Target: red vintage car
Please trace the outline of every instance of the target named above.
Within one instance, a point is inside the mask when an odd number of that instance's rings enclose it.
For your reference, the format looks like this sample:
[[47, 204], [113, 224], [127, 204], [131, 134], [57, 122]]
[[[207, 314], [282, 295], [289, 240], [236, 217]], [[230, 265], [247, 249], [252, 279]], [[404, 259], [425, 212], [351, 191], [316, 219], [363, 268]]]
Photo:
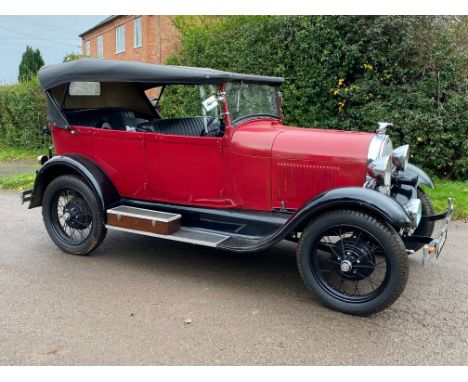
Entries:
[[[409, 145], [394, 149], [385, 131], [389, 124], [381, 123], [376, 133], [290, 127], [283, 124], [279, 88], [284, 78], [231, 73], [216, 70], [107, 60], [84, 59], [46, 67], [40, 70], [39, 79], [49, 101], [49, 125], [43, 130], [52, 135], [54, 153], [40, 158], [43, 167], [38, 171], [33, 189], [22, 193], [22, 201], [30, 201], [29, 208], [42, 206], [45, 226], [53, 242], [64, 252], [86, 256], [99, 246], [108, 228], [210, 247], [233, 252], [256, 252], [271, 247], [283, 239], [297, 242], [297, 265], [305, 284], [326, 305], [342, 312], [364, 315], [380, 311], [394, 302], [404, 290], [408, 276], [408, 255], [423, 247], [425, 264], [439, 256], [446, 238], [452, 208], [435, 216], [430, 200], [420, 186], [435, 187], [424, 171], [408, 163]], [[442, 226], [433, 239], [434, 221], [443, 219]]]

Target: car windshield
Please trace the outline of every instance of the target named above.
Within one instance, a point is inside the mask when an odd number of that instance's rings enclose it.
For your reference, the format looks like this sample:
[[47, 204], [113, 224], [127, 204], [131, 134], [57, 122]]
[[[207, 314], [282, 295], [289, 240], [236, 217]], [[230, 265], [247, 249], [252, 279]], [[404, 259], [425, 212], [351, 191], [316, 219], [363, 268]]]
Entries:
[[231, 82], [226, 84], [226, 92], [231, 122], [234, 122], [251, 117], [266, 116], [280, 119], [277, 95], [277, 89], [273, 86], [260, 84], [237, 82]]

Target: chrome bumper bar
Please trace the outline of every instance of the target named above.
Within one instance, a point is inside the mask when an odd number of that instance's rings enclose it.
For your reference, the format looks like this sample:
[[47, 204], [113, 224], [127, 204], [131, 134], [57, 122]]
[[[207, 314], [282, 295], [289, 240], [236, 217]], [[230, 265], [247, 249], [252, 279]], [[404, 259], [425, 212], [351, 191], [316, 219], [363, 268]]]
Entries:
[[431, 265], [433, 261], [439, 257], [442, 250], [446, 241], [448, 233], [448, 227], [452, 217], [453, 209], [453, 205], [452, 200], [450, 197], [448, 200], [448, 207], [447, 211], [439, 216], [443, 216], [444, 221], [441, 226], [438, 233], [434, 239], [429, 243], [424, 245], [423, 250], [423, 258], [422, 262], [423, 266], [427, 266]]

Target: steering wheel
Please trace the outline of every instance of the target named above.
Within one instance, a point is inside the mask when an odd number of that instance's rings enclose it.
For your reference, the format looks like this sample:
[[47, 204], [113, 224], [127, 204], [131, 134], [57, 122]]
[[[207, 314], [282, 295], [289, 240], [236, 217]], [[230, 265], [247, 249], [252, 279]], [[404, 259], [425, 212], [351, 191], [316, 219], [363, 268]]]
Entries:
[[201, 136], [206, 136], [210, 133], [212, 133], [218, 131], [218, 132], [222, 130], [218, 127], [217, 129], [211, 130], [209, 129], [217, 118], [213, 117], [212, 118], [211, 117], [207, 123], [206, 129], [203, 129], [200, 135]]
[[102, 119], [100, 119], [96, 125], [97, 128], [108, 129], [112, 129], [111, 125], [106, 121]]

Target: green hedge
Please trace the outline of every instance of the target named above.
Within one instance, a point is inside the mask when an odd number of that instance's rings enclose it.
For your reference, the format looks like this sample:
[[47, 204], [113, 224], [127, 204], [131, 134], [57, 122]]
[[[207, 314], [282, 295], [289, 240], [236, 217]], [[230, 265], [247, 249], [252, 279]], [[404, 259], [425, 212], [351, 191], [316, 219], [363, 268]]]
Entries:
[[13, 85], [0, 86], [0, 143], [7, 146], [21, 147], [28, 149], [36, 149], [45, 147], [47, 143], [46, 138], [40, 134], [40, 130], [47, 122], [47, 108], [45, 96], [39, 85], [37, 78], [33, 80]]
[[[396, 126], [389, 131], [395, 146], [409, 142], [412, 147], [412, 161], [441, 178], [468, 179], [468, 52], [466, 48], [467, 18], [363, 16], [240, 16], [217, 18], [179, 16], [174, 20], [182, 36], [182, 46], [178, 54], [170, 58], [168, 63], [207, 67], [251, 73], [282, 76], [286, 79], [283, 89], [285, 122], [291, 125], [369, 131], [375, 130], [377, 121], [392, 121]], [[0, 144], [29, 148], [40, 148], [46, 144], [46, 139], [40, 135], [40, 128], [46, 124], [46, 101], [36, 79], [25, 83], [0, 87]]]
[[291, 125], [369, 131], [374, 131], [378, 121], [392, 121], [396, 126], [389, 131], [395, 145], [410, 143], [412, 147], [412, 162], [441, 177], [466, 179], [468, 172], [467, 140], [468, 132], [467, 64], [466, 49], [466, 18], [460, 21], [453, 18], [417, 17], [312, 16], [305, 17], [289, 16], [240, 16], [219, 18], [179, 16], [174, 21], [182, 36], [182, 47], [178, 54], [170, 58], [169, 63], [286, 77], [283, 92], [285, 122]]

